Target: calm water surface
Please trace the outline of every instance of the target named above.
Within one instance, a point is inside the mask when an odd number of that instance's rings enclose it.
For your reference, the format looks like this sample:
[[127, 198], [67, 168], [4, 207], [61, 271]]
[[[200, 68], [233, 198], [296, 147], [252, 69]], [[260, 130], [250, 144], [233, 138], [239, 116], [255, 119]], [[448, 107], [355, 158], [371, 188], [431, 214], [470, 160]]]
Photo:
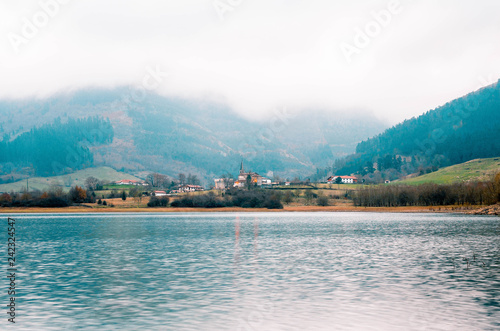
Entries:
[[[283, 213], [249, 214], [188, 214], [16, 215], [18, 282], [16, 330], [388, 330], [500, 330], [500, 217], [429, 214], [314, 213]], [[0, 215], [5, 225], [0, 237], [6, 248], [7, 215]], [[4, 309], [0, 329], [10, 329]], [[1, 304], [8, 302], [4, 277]]]

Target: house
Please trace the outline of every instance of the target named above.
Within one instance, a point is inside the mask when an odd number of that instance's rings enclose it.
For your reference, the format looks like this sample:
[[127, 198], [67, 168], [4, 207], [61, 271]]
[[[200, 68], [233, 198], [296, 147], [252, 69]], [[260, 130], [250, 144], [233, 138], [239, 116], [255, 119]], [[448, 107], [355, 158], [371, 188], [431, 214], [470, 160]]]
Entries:
[[117, 185], [144, 185], [142, 186], [147, 185], [144, 181], [140, 181], [124, 179], [123, 180], [117, 181], [114, 183]]
[[121, 185], [136, 185], [137, 181], [133, 180], [123, 179], [119, 181], [114, 182], [116, 183], [114, 184]]
[[191, 192], [200, 191], [204, 191], [203, 187], [202, 187], [198, 185], [181, 185], [178, 190], [180, 193], [185, 192]]
[[327, 180], [328, 183], [336, 183], [337, 178], [340, 177], [342, 181], [340, 182], [343, 184], [350, 184], [357, 183], [358, 180], [357, 177], [351, 176], [330, 176]]
[[271, 186], [272, 184], [272, 180], [268, 178], [263, 177], [261, 181], [262, 182], [262, 186]]
[[163, 196], [167, 196], [167, 193], [164, 191], [154, 191], [154, 195], [158, 197]]

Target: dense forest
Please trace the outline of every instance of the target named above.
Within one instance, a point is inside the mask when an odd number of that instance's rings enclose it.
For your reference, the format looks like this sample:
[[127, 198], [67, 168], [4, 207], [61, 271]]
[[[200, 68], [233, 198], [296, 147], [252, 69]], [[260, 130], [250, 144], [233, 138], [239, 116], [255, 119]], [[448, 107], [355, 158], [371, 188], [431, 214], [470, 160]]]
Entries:
[[419, 117], [407, 120], [387, 130], [381, 134], [358, 144], [354, 155], [335, 161], [332, 171], [336, 173], [347, 174], [357, 174], [364, 177], [367, 182], [380, 182], [385, 179], [392, 180], [413, 173], [427, 173], [443, 167], [468, 161], [477, 158], [486, 158], [500, 155], [500, 81], [495, 84], [448, 103], [441, 107], [427, 112]]
[[82, 119], [69, 119], [63, 123], [59, 117], [52, 123], [36, 127], [15, 137], [5, 135], [0, 143], [0, 164], [2, 173], [11, 173], [23, 168], [30, 172], [29, 175], [47, 176], [56, 175], [89, 167], [93, 165], [93, 156], [90, 147], [110, 143], [113, 139], [113, 129], [109, 120], [95, 116]]

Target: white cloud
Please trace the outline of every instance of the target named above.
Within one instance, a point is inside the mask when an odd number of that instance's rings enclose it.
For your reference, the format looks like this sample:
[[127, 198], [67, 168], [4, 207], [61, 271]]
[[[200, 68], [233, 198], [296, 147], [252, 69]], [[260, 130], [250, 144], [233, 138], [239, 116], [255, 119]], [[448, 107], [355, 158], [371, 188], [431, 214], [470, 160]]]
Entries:
[[498, 33], [500, 29], [500, 3], [494, 0], [470, 1], [401, 1], [401, 12], [391, 17], [390, 23], [348, 62], [340, 48], [341, 43], [353, 43], [357, 28], [364, 29], [374, 18], [372, 13], [387, 9], [391, 1], [358, 1], [354, 4], [343, 1], [243, 0], [221, 20], [211, 0], [155, 1], [82, 1], [66, 0], [55, 15], [16, 53], [8, 38], [9, 32], [22, 36], [23, 18], [30, 20], [42, 9], [38, 1], [24, 2], [23, 6], [14, 2], [1, 2], [0, 10], [0, 97], [45, 96], [62, 90], [90, 86], [139, 85], [148, 66], [159, 65], [171, 74], [158, 92], [192, 98], [211, 97], [224, 100], [237, 111], [249, 116], [263, 117], [280, 105], [309, 108], [316, 107], [338, 111], [357, 109], [374, 112], [377, 116], [395, 122], [421, 113], [462, 95], [495, 78], [500, 78]]

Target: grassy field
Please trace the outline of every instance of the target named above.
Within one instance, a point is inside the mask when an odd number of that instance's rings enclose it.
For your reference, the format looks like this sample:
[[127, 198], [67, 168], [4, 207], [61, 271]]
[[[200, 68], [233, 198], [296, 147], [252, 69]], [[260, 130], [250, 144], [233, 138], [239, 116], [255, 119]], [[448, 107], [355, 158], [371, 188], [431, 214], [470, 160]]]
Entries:
[[450, 184], [458, 182], [479, 181], [491, 180], [495, 174], [500, 172], [500, 157], [494, 158], [472, 160], [464, 163], [443, 168], [435, 172], [416, 177], [409, 179], [392, 182], [395, 184], [406, 184], [415, 185], [427, 183], [446, 184]]
[[[140, 179], [126, 173], [117, 171], [108, 167], [99, 167], [95, 168], [88, 168], [70, 174], [50, 177], [35, 177], [29, 179], [29, 190], [38, 190], [42, 191], [47, 190], [53, 185], [59, 186], [68, 191], [70, 187], [75, 185], [84, 186], [85, 179], [92, 176], [101, 180], [112, 181], [117, 181], [123, 179], [140, 180]], [[0, 184], [0, 192], [20, 192], [26, 189], [27, 184], [26, 180], [16, 182], [7, 184]]]

